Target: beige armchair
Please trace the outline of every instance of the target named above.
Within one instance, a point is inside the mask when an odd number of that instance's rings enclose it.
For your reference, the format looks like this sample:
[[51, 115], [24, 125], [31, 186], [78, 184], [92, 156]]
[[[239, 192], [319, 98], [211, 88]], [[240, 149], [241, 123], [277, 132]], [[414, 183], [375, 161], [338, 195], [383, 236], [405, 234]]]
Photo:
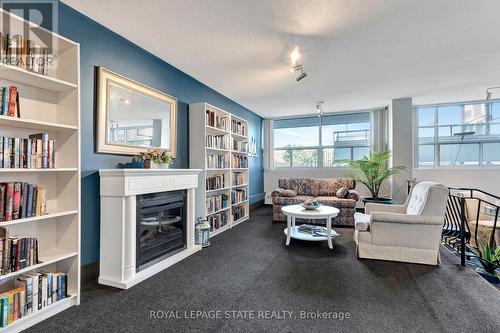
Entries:
[[404, 205], [389, 205], [369, 203], [365, 205], [365, 214], [355, 213], [355, 227], [354, 240], [356, 244], [356, 251], [358, 258], [366, 258], [436, 265], [439, 261], [439, 249], [447, 199], [448, 195], [448, 190], [444, 185], [432, 182], [419, 182], [413, 189]]

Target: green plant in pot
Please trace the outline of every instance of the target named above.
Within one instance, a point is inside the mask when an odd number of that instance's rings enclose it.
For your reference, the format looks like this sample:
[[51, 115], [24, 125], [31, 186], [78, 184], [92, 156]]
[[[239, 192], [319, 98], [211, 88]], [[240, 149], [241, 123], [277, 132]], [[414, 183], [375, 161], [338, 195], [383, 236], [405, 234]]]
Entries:
[[164, 169], [169, 167], [173, 162], [173, 157], [165, 151], [161, 149], [152, 149], [154, 150], [149, 150], [145, 152], [141, 152], [140, 154], [133, 157], [133, 162], [144, 162], [144, 168], [149, 169]]
[[372, 152], [360, 159], [352, 161], [350, 160], [345, 160], [344, 163], [353, 169], [354, 173], [353, 177], [356, 181], [365, 185], [371, 193], [371, 198], [365, 198], [364, 202], [385, 202], [390, 203], [393, 201], [389, 198], [381, 198], [379, 195], [381, 187], [385, 180], [401, 171], [406, 170], [406, 167], [402, 166], [388, 167], [388, 163], [391, 157], [391, 151], [384, 151], [382, 152]]
[[479, 242], [479, 247], [476, 251], [476, 256], [481, 264], [482, 268], [478, 267], [476, 270], [481, 276], [491, 283], [495, 283], [496, 284], [500, 282], [499, 278], [496, 274], [496, 270], [500, 267], [500, 246], [495, 249], [491, 245]]

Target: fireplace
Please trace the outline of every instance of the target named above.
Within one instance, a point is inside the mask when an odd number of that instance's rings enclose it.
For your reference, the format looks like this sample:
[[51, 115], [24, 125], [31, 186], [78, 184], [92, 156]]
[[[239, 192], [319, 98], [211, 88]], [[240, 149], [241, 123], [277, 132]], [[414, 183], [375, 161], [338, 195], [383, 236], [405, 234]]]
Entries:
[[136, 222], [136, 270], [137, 272], [157, 262], [186, 248], [186, 190], [173, 191], [138, 195], [136, 201], [136, 211], [137, 215]]
[[195, 222], [195, 190], [198, 185], [198, 176], [202, 170], [196, 169], [100, 169], [100, 187], [101, 203], [99, 283], [119, 288], [126, 289], [158, 273], [202, 249], [200, 245], [196, 245], [194, 240]]

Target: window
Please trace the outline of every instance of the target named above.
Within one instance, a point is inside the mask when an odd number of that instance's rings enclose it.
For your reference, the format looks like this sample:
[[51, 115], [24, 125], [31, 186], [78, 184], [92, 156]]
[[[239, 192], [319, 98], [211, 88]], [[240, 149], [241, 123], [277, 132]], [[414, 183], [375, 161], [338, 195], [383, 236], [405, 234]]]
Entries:
[[461, 166], [500, 165], [500, 101], [490, 102], [460, 103], [441, 105], [416, 107], [418, 122], [417, 138], [418, 142], [417, 156], [416, 160], [419, 167], [449, 166]]
[[274, 121], [274, 167], [316, 167], [320, 166], [331, 167], [343, 165], [345, 160], [359, 159], [370, 152], [371, 124], [371, 116], [370, 112], [330, 115], [320, 117], [308, 117], [288, 119], [279, 119]]
[[307, 118], [300, 118], [275, 120], [274, 125], [274, 167], [318, 167], [319, 134], [320, 120], [318, 117], [309, 117]]

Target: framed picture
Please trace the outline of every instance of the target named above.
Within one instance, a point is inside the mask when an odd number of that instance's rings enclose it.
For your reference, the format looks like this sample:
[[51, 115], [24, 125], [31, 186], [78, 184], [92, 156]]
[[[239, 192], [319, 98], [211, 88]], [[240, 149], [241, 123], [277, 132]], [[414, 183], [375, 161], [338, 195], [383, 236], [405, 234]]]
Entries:
[[97, 152], [127, 155], [134, 155], [155, 148], [163, 149], [174, 157], [176, 156], [176, 135], [177, 99], [164, 93], [149, 87], [106, 69], [98, 66], [97, 71], [98, 78], [97, 93], [97, 140], [96, 148]]

